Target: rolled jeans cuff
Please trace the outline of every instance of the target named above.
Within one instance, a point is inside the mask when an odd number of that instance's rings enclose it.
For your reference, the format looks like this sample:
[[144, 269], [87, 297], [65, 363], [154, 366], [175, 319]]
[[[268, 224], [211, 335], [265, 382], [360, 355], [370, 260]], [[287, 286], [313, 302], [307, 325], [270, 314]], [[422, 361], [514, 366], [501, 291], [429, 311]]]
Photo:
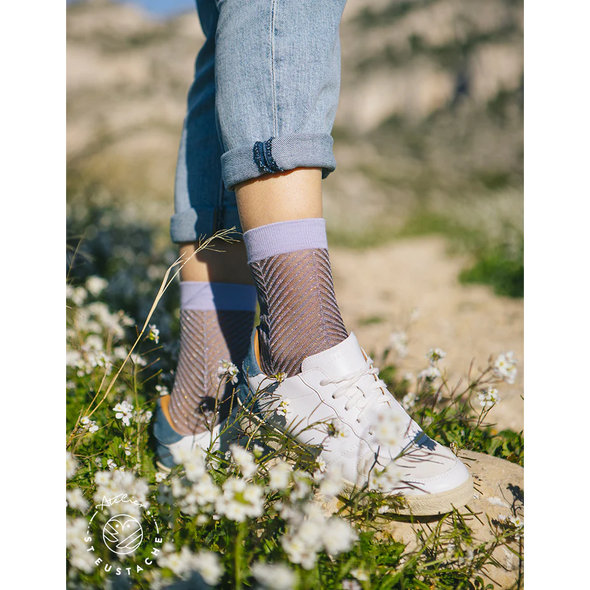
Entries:
[[176, 213], [171, 217], [170, 230], [171, 239], [173, 243], [194, 242], [211, 237], [217, 230], [235, 228], [237, 233], [231, 237], [240, 240], [242, 231], [237, 208], [233, 207], [225, 207], [223, 208], [199, 208], [198, 210], [193, 208]]
[[221, 155], [222, 178], [227, 189], [231, 190], [237, 184], [266, 174], [290, 170], [301, 167], [310, 168], [322, 168], [322, 178], [326, 178], [336, 167], [336, 163], [333, 152], [333, 139], [330, 134], [296, 134], [280, 137], [272, 137], [266, 140], [255, 142], [253, 146], [244, 146], [233, 149]]

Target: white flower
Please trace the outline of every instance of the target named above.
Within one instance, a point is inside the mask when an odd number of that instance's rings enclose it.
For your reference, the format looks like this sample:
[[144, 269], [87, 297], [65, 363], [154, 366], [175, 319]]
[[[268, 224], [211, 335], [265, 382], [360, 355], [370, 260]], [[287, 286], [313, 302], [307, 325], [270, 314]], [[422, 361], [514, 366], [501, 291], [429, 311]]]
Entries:
[[74, 519], [68, 518], [66, 520], [66, 545], [68, 548], [77, 547], [85, 547], [85, 543], [84, 538], [88, 529], [88, 523], [86, 519], [82, 517], [79, 517]]
[[274, 380], [278, 383], [282, 383], [287, 377], [287, 374], [283, 372], [278, 372], [277, 374], [273, 376]]
[[121, 312], [115, 314], [111, 313], [107, 305], [101, 302], [94, 302], [79, 310], [78, 316], [78, 326], [81, 331], [86, 332], [99, 333], [103, 327], [107, 332], [112, 334], [115, 339], [120, 339], [125, 335], [124, 327], [134, 324], [133, 320]]
[[221, 360], [219, 364], [217, 371], [218, 377], [220, 380], [227, 376], [228, 380], [233, 384], [237, 384], [238, 380], [239, 369], [232, 362], [225, 360]]
[[201, 479], [195, 484], [193, 484], [192, 490], [196, 497], [196, 503], [202, 507], [212, 507], [213, 503], [221, 496], [221, 490], [215, 483], [209, 474], [205, 473]]
[[128, 352], [126, 348], [123, 346], [118, 346], [113, 349], [113, 358], [119, 360], [125, 360], [127, 356]]
[[328, 436], [335, 438], [344, 438], [348, 436], [349, 430], [347, 426], [338, 418], [334, 418], [328, 426]]
[[142, 510], [149, 506], [149, 502], [147, 496], [149, 489], [147, 481], [142, 478], [136, 478], [133, 473], [118, 469], [113, 465], [110, 474], [102, 475], [95, 474], [95, 481], [97, 481], [97, 489], [93, 497], [96, 502], [102, 502], [104, 498], [111, 498], [125, 494], [135, 502], [125, 502], [113, 503], [108, 509], [112, 515], [123, 513], [129, 514], [137, 518], [141, 517]]
[[489, 388], [486, 390], [481, 390], [478, 394], [479, 401], [480, 405], [484, 408], [490, 408], [497, 404], [501, 399], [498, 394], [497, 390], [493, 388]]
[[399, 445], [401, 441], [406, 428], [404, 421], [400, 414], [390, 408], [380, 413], [377, 418], [376, 424], [373, 425], [372, 430], [379, 445], [388, 446], [394, 446]]
[[319, 490], [326, 500], [330, 501], [343, 491], [344, 484], [342, 469], [338, 463], [328, 468], [319, 486]]
[[281, 542], [282, 546], [288, 557], [290, 562], [294, 564], [300, 564], [304, 569], [311, 570], [315, 565], [317, 554], [306, 540], [300, 536], [296, 535], [292, 536], [286, 535], [282, 537]]
[[206, 583], [212, 585], [217, 585], [219, 582], [223, 573], [223, 569], [220, 563], [219, 557], [215, 553], [201, 549], [194, 557], [192, 561], [194, 567]]
[[87, 551], [88, 548], [84, 539], [86, 537], [88, 524], [85, 518], [66, 519], [66, 546], [70, 553], [69, 564], [75, 569], [88, 573], [92, 572], [95, 566], [95, 558], [92, 553]]
[[383, 492], [390, 492], [394, 490], [402, 480], [404, 474], [401, 468], [397, 465], [395, 461], [391, 461], [384, 469], [380, 470], [374, 468], [371, 472], [369, 480], [369, 488]]
[[154, 341], [157, 345], [159, 341], [159, 336], [160, 332], [158, 328], [157, 328], [155, 324], [150, 324], [149, 326], [149, 330], [148, 339]]
[[73, 509], [79, 510], [83, 512], [88, 508], [89, 504], [87, 500], [84, 497], [80, 488], [75, 488], [66, 492], [66, 497], [68, 505]]
[[409, 391], [411, 392], [406, 393], [402, 399], [402, 405], [406, 411], [410, 411], [415, 405], [416, 402], [418, 398], [415, 394], [416, 393]]
[[173, 448], [171, 451], [175, 462], [178, 464], [184, 465], [187, 479], [193, 482], [197, 482], [205, 474], [206, 468], [206, 455], [204, 450], [200, 447], [194, 447], [189, 449], [181, 448]]
[[441, 373], [439, 369], [435, 367], [431, 366], [426, 369], [422, 371], [418, 374], [418, 379], [423, 380], [430, 383], [436, 379], [441, 377]]
[[353, 577], [360, 581], [368, 581], [369, 579], [369, 575], [363, 570], [359, 568], [356, 568], [352, 570], [351, 569], [350, 573]]
[[142, 409], [138, 409], [133, 412], [133, 420], [137, 423], [149, 423], [152, 417], [152, 412], [149, 410]]
[[509, 519], [510, 523], [516, 528], [520, 530], [524, 529], [524, 521], [520, 517], [516, 517], [512, 516]]
[[289, 526], [286, 533], [281, 540], [281, 544], [291, 563], [299, 564], [305, 569], [312, 569], [316, 561], [317, 553], [324, 548], [330, 555], [336, 555], [351, 548], [357, 538], [357, 534], [347, 522], [337, 517], [333, 517], [327, 520], [319, 506], [312, 504], [304, 505], [303, 512], [289, 511]]
[[111, 473], [106, 471], [100, 471], [95, 473], [95, 483], [99, 486], [107, 486], [109, 483], [111, 479]]
[[283, 564], [256, 563], [251, 568], [254, 578], [267, 590], [293, 590], [297, 580], [295, 573], [287, 566]]
[[81, 306], [87, 298], [87, 291], [82, 287], [68, 288], [67, 286], [66, 291], [66, 296], [77, 306]]
[[359, 583], [355, 580], [348, 579], [342, 581], [342, 590], [362, 590], [362, 588]]
[[285, 417], [289, 414], [290, 410], [290, 400], [286, 399], [285, 399], [280, 402], [280, 403], [276, 410], [276, 414], [279, 416], [283, 416]]
[[147, 360], [139, 354], [137, 353], [132, 353], [130, 356], [130, 360], [135, 364], [141, 366], [146, 366], [147, 364]]
[[116, 464], [111, 458], [107, 459], [107, 467], [112, 471], [118, 468]]
[[281, 540], [281, 544], [286, 553], [291, 563], [299, 564], [305, 569], [313, 569], [317, 558], [317, 554], [322, 548], [322, 531], [325, 525], [326, 521], [324, 514], [317, 505], [308, 504], [304, 507], [303, 512], [291, 511], [289, 515], [289, 526], [286, 533]]
[[321, 473], [325, 472], [326, 468], [326, 463], [322, 457], [318, 455], [315, 462], [317, 466], [317, 468]]
[[155, 479], [156, 483], [160, 483], [166, 479], [168, 475], [169, 474], [163, 473], [165, 472], [157, 471], [155, 475]]
[[222, 487], [223, 493], [216, 501], [216, 509], [219, 514], [225, 516], [229, 519], [239, 522], [243, 522], [248, 517], [258, 517], [262, 515], [264, 502], [263, 492], [262, 488], [254, 484], [247, 483], [242, 479], [231, 477], [224, 482]]
[[405, 332], [395, 332], [391, 334], [389, 342], [391, 347], [397, 354], [399, 358], [405, 358], [407, 355], [408, 337]]
[[66, 366], [71, 367], [78, 367], [81, 362], [83, 362], [82, 356], [79, 351], [67, 350], [66, 353]]
[[254, 443], [252, 448], [252, 452], [255, 458], [259, 459], [263, 454], [264, 452], [264, 447], [256, 443]]
[[234, 461], [238, 466], [243, 476], [247, 478], [251, 477], [256, 471], [256, 464], [251, 453], [237, 444], [231, 444], [230, 447], [231, 454]]
[[95, 296], [101, 294], [108, 285], [108, 282], [103, 278], [96, 276], [92, 276], [87, 279], [85, 285], [88, 292]]
[[269, 486], [272, 491], [284, 490], [289, 485], [292, 468], [286, 461], [279, 459], [276, 464], [269, 471]]
[[509, 384], [513, 384], [516, 378], [517, 372], [516, 366], [517, 362], [514, 358], [513, 352], [510, 351], [499, 355], [493, 366], [493, 370], [496, 376], [502, 379]]
[[71, 479], [77, 471], [78, 465], [77, 461], [70, 452], [66, 451], [66, 479]]
[[309, 476], [305, 471], [297, 471], [293, 472], [293, 480], [295, 485], [290, 495], [291, 501], [296, 501], [301, 500], [307, 497], [311, 490], [310, 480]]
[[428, 360], [430, 365], [433, 366], [440, 360], [441, 360], [446, 356], [446, 352], [439, 348], [434, 348], [429, 350], [426, 356]]
[[84, 430], [86, 430], [89, 432], [96, 432], [98, 429], [98, 424], [94, 421], [87, 417], [89, 416], [85, 416], [80, 420], [80, 424]]
[[331, 517], [325, 524], [322, 530], [322, 542], [328, 554], [334, 556], [351, 549], [358, 536], [349, 523], [338, 517]]
[[115, 418], [120, 419], [125, 426], [129, 426], [131, 418], [133, 418], [133, 405], [129, 404], [126, 400], [122, 402], [117, 404], [113, 409], [114, 413], [116, 411]]
[[169, 547], [167, 547], [168, 551], [162, 551], [157, 558], [158, 564], [163, 568], [169, 568], [172, 572], [178, 576], [184, 577], [185, 576], [195, 569], [194, 563], [195, 555], [184, 545], [179, 553], [171, 553]]
[[306, 504], [302, 512], [292, 511], [289, 515], [289, 526], [286, 533], [281, 540], [281, 544], [291, 563], [298, 565], [305, 569], [309, 570], [314, 567], [317, 559], [317, 554], [323, 549], [322, 534], [326, 522], [326, 518], [321, 510], [318, 506], [311, 504]]
[[169, 394], [169, 391], [165, 386], [161, 385], [156, 385], [155, 388], [157, 392], [158, 392], [160, 396], [164, 396]]

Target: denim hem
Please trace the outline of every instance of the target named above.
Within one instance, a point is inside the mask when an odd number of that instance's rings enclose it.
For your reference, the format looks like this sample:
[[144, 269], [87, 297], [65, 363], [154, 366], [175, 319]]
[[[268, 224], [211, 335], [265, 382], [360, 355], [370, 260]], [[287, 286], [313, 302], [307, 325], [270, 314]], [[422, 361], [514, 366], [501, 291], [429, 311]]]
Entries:
[[170, 235], [173, 243], [195, 242], [201, 239], [205, 239], [211, 237], [217, 230], [235, 228], [237, 235], [232, 236], [237, 239], [241, 239], [242, 230], [239, 218], [237, 207], [223, 207], [222, 209], [212, 208], [205, 208], [197, 210], [193, 208], [176, 213], [171, 217], [170, 224]]
[[336, 168], [336, 164], [333, 152], [333, 140], [330, 134], [296, 134], [287, 136], [267, 138], [262, 141], [257, 141], [253, 145], [234, 148], [221, 156], [222, 175], [225, 186], [230, 190], [237, 184], [270, 173], [294, 169], [299, 167], [316, 168], [322, 168], [323, 179]]

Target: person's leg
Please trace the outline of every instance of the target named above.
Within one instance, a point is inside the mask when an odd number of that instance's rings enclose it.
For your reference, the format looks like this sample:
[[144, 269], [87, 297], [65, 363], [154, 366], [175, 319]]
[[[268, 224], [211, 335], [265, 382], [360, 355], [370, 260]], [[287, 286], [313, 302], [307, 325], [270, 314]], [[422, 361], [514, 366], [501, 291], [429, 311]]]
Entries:
[[[340, 69], [338, 31], [344, 1], [292, 0], [219, 0], [216, 60], [216, 101], [223, 152], [221, 160], [224, 185], [235, 189], [249, 265], [253, 271], [262, 319], [243, 364], [242, 382], [237, 396], [245, 410], [244, 427], [253, 426], [253, 431], [286, 431], [304, 447], [314, 446], [329, 469], [337, 469], [348, 486], [363, 485], [406, 497], [414, 514], [438, 514], [462, 506], [473, 497], [472, 482], [468, 471], [452, 452], [427, 437], [390, 393], [353, 334], [347, 335], [334, 295], [321, 202], [320, 180], [335, 168], [330, 134], [338, 99]], [[268, 395], [269, 375], [287, 374], [272, 384], [272, 394]]]
[[[229, 245], [221, 243], [217, 246], [221, 251], [203, 250], [190, 259], [181, 271], [180, 330], [180, 349], [173, 389], [168, 403], [164, 399], [163, 408], [175, 430], [184, 435], [201, 433], [218, 420], [222, 420], [227, 416], [228, 404], [218, 405], [223, 401], [228, 401], [234, 386], [230, 381], [219, 390], [218, 370], [221, 361], [229, 361], [239, 366], [246, 354], [254, 320], [256, 301], [251, 275], [247, 265], [243, 241]], [[196, 244], [186, 244], [179, 249], [187, 257], [194, 253]]]
[[246, 231], [265, 225], [278, 222], [312, 218], [321, 218], [323, 214], [322, 193], [322, 170], [318, 168], [298, 168], [290, 171], [268, 174], [239, 184], [235, 188], [242, 228]]
[[[213, 244], [217, 251], [205, 250], [191, 257], [197, 248], [199, 238], [212, 236], [217, 229], [240, 228], [234, 194], [223, 189], [220, 160], [222, 152], [218, 136], [215, 115], [215, 39], [218, 13], [214, 0], [198, 0], [197, 5], [206, 40], [197, 58], [194, 81], [189, 92], [187, 113], [184, 123], [177, 165], [175, 192], [175, 213], [171, 220], [171, 240], [180, 245], [180, 254], [189, 260], [181, 270], [180, 353], [171, 396], [160, 399], [160, 406], [172, 429], [182, 435], [193, 435], [201, 433], [216, 420], [225, 418], [226, 403], [218, 416], [214, 412], [219, 381], [217, 375], [219, 363], [226, 360], [239, 365], [245, 356], [254, 319], [256, 300], [243, 242], [229, 244], [219, 241]], [[230, 383], [220, 391], [221, 396], [228, 395], [234, 386]]]
[[241, 183], [269, 174], [300, 168], [320, 168], [324, 178], [336, 168], [331, 133], [338, 102], [340, 83], [340, 56], [339, 27], [345, 0], [331, 0], [327, 2], [312, 0], [220, 0], [216, 42], [216, 103], [223, 154], [221, 158], [222, 176], [226, 187], [232, 189]]
[[250, 266], [254, 276], [260, 307], [259, 337], [262, 367], [267, 374], [274, 375], [284, 373], [288, 378], [299, 372], [304, 358], [330, 348], [348, 337], [335, 297], [327, 244], [325, 222], [321, 215], [321, 171], [317, 169], [298, 169], [281, 175], [248, 182], [236, 187], [236, 191], [240, 213], [247, 229], [244, 236]]
[[259, 331], [263, 368], [269, 374], [285, 373], [290, 376], [298, 372], [305, 357], [328, 349], [348, 336], [337, 305], [332, 280], [322, 208], [321, 180], [335, 168], [331, 132], [338, 99], [340, 72], [339, 24], [345, 2], [278, 2], [274, 0], [256, 0], [248, 3], [226, 0], [220, 4], [216, 61], [217, 73], [216, 99], [222, 143], [225, 150], [221, 159], [224, 182], [235, 190], [250, 266], [253, 272], [261, 310]]

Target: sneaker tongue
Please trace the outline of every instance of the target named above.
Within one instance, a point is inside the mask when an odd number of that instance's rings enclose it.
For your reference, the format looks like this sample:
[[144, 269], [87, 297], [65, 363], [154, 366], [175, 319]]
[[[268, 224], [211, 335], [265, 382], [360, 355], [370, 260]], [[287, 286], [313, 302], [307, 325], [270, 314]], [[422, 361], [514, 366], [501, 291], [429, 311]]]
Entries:
[[365, 364], [366, 360], [355, 335], [351, 332], [347, 339], [335, 346], [327, 350], [308, 357], [303, 361], [301, 366], [303, 372], [314, 369], [320, 369], [330, 378], [334, 378], [349, 374], [359, 369]]

